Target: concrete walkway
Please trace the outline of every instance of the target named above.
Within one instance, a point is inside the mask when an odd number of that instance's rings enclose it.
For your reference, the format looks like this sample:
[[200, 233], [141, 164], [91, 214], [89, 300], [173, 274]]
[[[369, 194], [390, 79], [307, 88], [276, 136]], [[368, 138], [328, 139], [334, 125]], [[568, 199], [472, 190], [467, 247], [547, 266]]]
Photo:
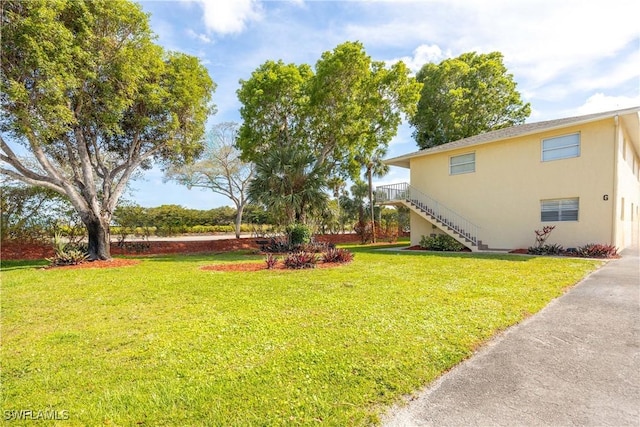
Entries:
[[472, 357], [443, 376], [404, 407], [393, 409], [382, 421], [388, 426], [640, 426], [640, 259], [638, 249], [624, 251], [622, 258], [608, 263], [534, 316], [505, 332]]

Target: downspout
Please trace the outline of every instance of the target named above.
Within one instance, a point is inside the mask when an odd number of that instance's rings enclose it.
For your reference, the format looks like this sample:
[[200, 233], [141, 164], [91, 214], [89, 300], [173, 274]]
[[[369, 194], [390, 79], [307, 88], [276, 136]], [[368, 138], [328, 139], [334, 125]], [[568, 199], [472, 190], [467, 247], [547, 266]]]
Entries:
[[614, 139], [614, 153], [613, 184], [613, 191], [612, 200], [613, 204], [612, 211], [612, 218], [611, 245], [617, 246], [618, 215], [618, 172], [619, 150], [619, 117], [616, 113], [614, 117], [615, 128]]

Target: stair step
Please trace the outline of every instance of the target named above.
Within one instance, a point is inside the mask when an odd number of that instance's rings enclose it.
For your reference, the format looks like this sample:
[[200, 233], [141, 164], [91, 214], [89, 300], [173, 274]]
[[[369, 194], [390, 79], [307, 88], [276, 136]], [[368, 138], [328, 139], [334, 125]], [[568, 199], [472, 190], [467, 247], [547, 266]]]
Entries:
[[[447, 228], [447, 230], [457, 235], [467, 243], [473, 246], [478, 246], [478, 243], [473, 240], [470, 234], [463, 229], [459, 229], [452, 224], [445, 218], [441, 215], [437, 215], [428, 207], [416, 200], [407, 200], [408, 203], [413, 206], [419, 211], [423, 214], [428, 217], [432, 220], [442, 225]], [[485, 247], [487, 246], [480, 243], [480, 245]]]

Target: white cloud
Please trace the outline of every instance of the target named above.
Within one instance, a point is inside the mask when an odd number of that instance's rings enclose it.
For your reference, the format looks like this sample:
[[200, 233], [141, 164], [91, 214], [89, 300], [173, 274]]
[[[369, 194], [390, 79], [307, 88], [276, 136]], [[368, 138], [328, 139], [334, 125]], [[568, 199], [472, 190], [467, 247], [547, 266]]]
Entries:
[[[572, 82], [572, 86], [577, 89], [586, 90], [607, 89], [616, 87], [634, 79], [640, 83], [640, 50], [635, 50], [627, 56], [620, 57], [615, 61], [604, 61], [609, 64], [605, 73], [601, 72], [597, 69], [593, 69], [589, 67], [584, 70], [584, 74], [579, 76]], [[636, 86], [640, 89], [640, 86]]]
[[424, 44], [417, 47], [413, 52], [413, 56], [409, 57], [407, 56], [391, 60], [386, 62], [393, 63], [399, 61], [403, 61], [412, 72], [416, 73], [421, 69], [423, 65], [430, 62], [435, 63], [440, 63], [443, 59], [452, 57], [451, 51], [443, 52], [439, 46], [434, 44], [430, 45]]
[[[349, 38], [362, 40], [366, 44], [397, 49], [407, 45], [420, 46], [436, 46], [456, 56], [464, 52], [475, 51], [482, 53], [498, 50], [504, 54], [506, 66], [520, 84], [518, 88], [534, 95], [557, 78], [568, 83], [566, 92], [615, 84], [614, 80], [628, 79], [630, 75], [638, 75], [637, 60], [616, 65], [613, 61], [617, 55], [633, 46], [637, 54], [638, 36], [638, 17], [640, 13], [640, 2], [633, 0], [609, 0], [605, 2], [592, 0], [518, 0], [486, 0], [480, 1], [458, 0], [432, 0], [427, 2], [366, 3], [361, 7], [364, 15], [367, 6], [375, 3], [378, 19], [373, 15], [360, 22], [351, 24], [344, 29]], [[414, 53], [412, 68], [417, 66], [418, 56]], [[603, 77], [609, 75], [613, 78], [607, 83]]]
[[245, 29], [248, 22], [260, 20], [262, 17], [262, 8], [260, 3], [254, 0], [195, 0], [203, 9], [203, 19], [207, 29], [216, 33], [224, 35], [241, 33]]
[[213, 41], [206, 35], [197, 33], [191, 29], [186, 29], [186, 33], [190, 38], [199, 40], [204, 43], [210, 43]]
[[576, 109], [576, 115], [582, 115], [615, 110], [640, 106], [640, 94], [638, 94], [634, 97], [622, 96], [608, 96], [602, 93], [596, 93], [587, 99], [585, 103]]

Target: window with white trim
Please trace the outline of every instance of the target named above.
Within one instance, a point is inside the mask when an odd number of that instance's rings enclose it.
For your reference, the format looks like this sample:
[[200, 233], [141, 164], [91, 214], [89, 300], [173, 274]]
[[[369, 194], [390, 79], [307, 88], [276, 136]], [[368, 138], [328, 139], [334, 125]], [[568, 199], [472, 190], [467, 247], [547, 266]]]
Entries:
[[450, 157], [450, 173], [451, 175], [467, 173], [475, 172], [475, 153], [470, 153], [466, 154]]
[[578, 221], [579, 199], [577, 198], [569, 198], [565, 199], [541, 200], [541, 222], [564, 221]]
[[575, 157], [580, 157], [580, 136], [579, 132], [574, 134], [544, 139], [542, 141], [542, 161], [550, 161]]

